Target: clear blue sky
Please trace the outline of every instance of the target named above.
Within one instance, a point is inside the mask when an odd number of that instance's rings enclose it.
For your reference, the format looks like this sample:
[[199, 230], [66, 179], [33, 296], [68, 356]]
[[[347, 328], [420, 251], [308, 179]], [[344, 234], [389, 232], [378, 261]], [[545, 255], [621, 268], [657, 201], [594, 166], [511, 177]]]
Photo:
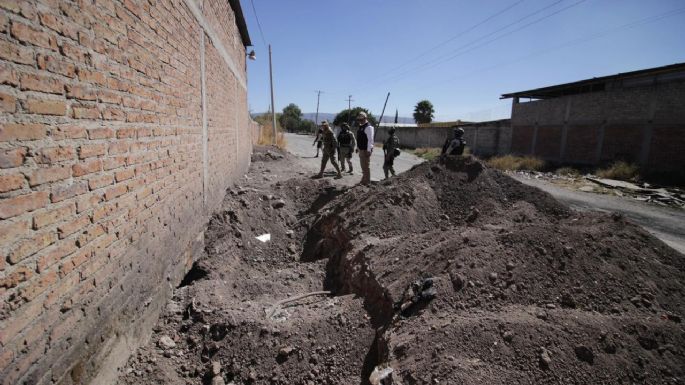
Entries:
[[386, 115], [410, 116], [417, 101], [428, 98], [435, 106], [435, 120], [484, 120], [509, 117], [511, 100], [499, 100], [500, 94], [685, 61], [685, 0], [346, 0], [252, 0], [264, 34], [262, 39], [250, 0], [241, 0], [257, 59], [248, 62], [249, 104], [253, 112], [265, 112], [269, 106], [268, 50], [264, 43], [272, 44], [276, 106], [279, 111], [289, 103], [295, 103], [305, 112], [314, 112], [316, 107], [316, 90], [322, 90], [320, 111], [335, 113], [347, 107], [346, 97], [352, 94], [353, 105], [369, 108], [376, 116], [380, 115], [386, 93], [391, 92]]

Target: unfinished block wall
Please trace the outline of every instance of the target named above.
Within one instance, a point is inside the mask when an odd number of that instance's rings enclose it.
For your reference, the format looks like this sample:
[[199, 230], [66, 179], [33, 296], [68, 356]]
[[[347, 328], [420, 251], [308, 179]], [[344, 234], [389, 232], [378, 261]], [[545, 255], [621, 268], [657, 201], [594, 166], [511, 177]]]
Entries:
[[229, 0], [4, 0], [0, 4], [0, 255], [0, 381], [4, 384], [109, 383], [117, 368], [146, 336], [168, 294], [187, 271], [202, 244], [202, 230], [211, 211], [219, 204], [227, 187], [247, 170], [252, 146], [252, 124], [247, 111], [245, 48]]

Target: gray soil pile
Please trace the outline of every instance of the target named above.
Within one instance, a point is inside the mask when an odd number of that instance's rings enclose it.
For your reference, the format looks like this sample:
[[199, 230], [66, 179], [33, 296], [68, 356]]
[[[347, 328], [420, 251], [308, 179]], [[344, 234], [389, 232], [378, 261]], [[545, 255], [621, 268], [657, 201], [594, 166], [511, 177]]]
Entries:
[[[685, 309], [685, 268], [682, 256], [620, 216], [572, 212], [545, 193], [522, 184], [467, 157], [443, 164], [425, 163], [387, 182], [368, 187], [338, 188], [325, 181], [293, 176], [294, 158], [274, 150], [257, 152], [248, 184], [229, 190], [221, 210], [213, 218], [206, 234], [206, 256], [195, 265], [169, 303], [148, 346], [140, 349], [131, 359], [119, 383], [124, 384], [163, 383], [174, 384], [432, 384], [629, 383], [672, 384], [685, 382], [685, 331], [681, 319]], [[272, 240], [263, 243], [254, 238], [268, 232]], [[326, 290], [331, 295], [296, 296]]]

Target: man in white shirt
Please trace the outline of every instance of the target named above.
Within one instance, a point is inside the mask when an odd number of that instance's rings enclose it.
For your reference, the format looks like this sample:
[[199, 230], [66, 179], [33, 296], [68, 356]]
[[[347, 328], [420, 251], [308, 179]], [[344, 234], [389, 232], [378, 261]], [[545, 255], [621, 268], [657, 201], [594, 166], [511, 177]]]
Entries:
[[370, 183], [370, 160], [374, 145], [374, 128], [368, 121], [366, 112], [361, 111], [357, 116], [356, 120], [359, 127], [357, 133], [357, 143], [362, 173], [362, 178], [360, 184], [367, 185]]

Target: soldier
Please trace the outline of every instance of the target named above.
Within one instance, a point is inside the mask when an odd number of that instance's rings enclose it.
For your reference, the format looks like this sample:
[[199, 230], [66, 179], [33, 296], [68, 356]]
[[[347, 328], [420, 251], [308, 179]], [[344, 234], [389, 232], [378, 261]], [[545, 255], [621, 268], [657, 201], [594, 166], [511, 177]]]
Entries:
[[319, 127], [314, 141], [313, 144], [314, 146], [315, 144], [317, 148], [317, 152], [315, 157], [318, 157], [320, 149], [322, 149], [322, 143], [323, 129], [320, 127]]
[[393, 165], [395, 157], [399, 155], [399, 138], [395, 135], [396, 129], [395, 127], [391, 127], [388, 131], [389, 136], [383, 145], [384, 156], [384, 160], [383, 169], [385, 175], [385, 179], [389, 179], [388, 178], [389, 171], [394, 177], [396, 174]]
[[341, 170], [342, 172], [346, 171], [345, 165], [345, 161], [347, 162], [350, 174], [354, 173], [353, 172], [353, 168], [351, 160], [354, 150], [356, 146], [356, 141], [355, 137], [349, 130], [349, 126], [347, 123], [343, 123], [339, 134], [337, 139], [339, 148], [338, 152]]
[[463, 155], [464, 150], [467, 142], [463, 139], [464, 131], [461, 127], [454, 126], [453, 131], [453, 138], [447, 138], [443, 146], [442, 151], [440, 158], [441, 162], [448, 155]]
[[337, 141], [334, 133], [331, 129], [327, 121], [324, 120], [321, 125], [322, 129], [322, 138], [323, 146], [321, 168], [320, 173], [315, 178], [319, 178], [323, 177], [324, 170], [329, 159], [337, 172], [336, 179], [342, 178], [342, 174], [335, 158], [335, 154], [337, 147]]

